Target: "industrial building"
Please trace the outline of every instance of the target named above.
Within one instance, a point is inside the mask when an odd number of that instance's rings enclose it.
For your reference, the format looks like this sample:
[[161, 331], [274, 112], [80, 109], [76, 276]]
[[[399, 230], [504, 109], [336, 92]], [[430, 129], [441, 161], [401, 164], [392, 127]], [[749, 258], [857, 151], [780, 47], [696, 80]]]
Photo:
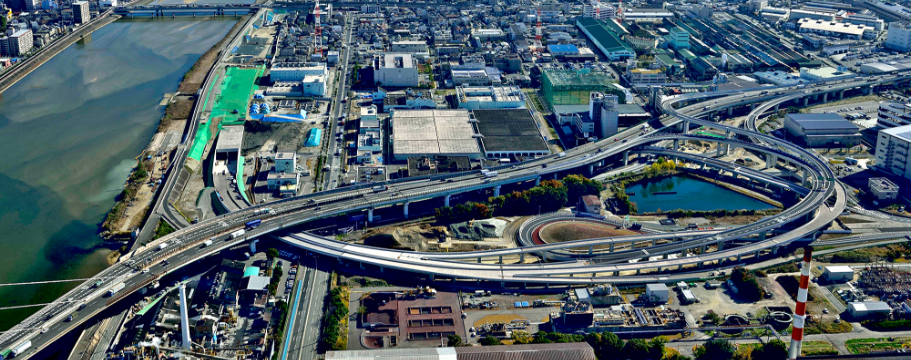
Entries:
[[862, 137], [857, 126], [837, 114], [824, 113], [800, 114], [787, 114], [785, 120], [785, 128], [790, 135], [800, 140], [808, 147], [848, 147], [855, 146], [861, 143]]
[[860, 72], [864, 74], [883, 74], [890, 73], [894, 71], [901, 71], [911, 69], [911, 59], [896, 59], [885, 62], [878, 62], [864, 63], [860, 65]]
[[800, 33], [811, 33], [826, 36], [830, 36], [856, 40], [865, 39], [871, 39], [876, 37], [878, 32], [873, 27], [869, 27], [865, 25], [842, 23], [832, 21], [803, 18], [796, 23]]
[[891, 308], [887, 303], [880, 301], [866, 301], [862, 302], [849, 302], [847, 309], [849, 314], [856, 319], [863, 319], [875, 316], [887, 316], [891, 314]]
[[790, 11], [789, 20], [793, 21], [794, 20], [810, 19], [814, 20], [831, 21], [835, 21], [835, 13], [825, 11], [819, 11], [800, 9], [791, 9]]
[[471, 124], [468, 110], [463, 109], [445, 110], [396, 110], [391, 111], [390, 121], [392, 129], [392, 135], [390, 139], [392, 146], [393, 158], [398, 161], [406, 161], [408, 157], [421, 156], [465, 156], [471, 159], [480, 159], [481, 151], [473, 128]]
[[660, 23], [665, 19], [669, 20], [674, 19], [674, 13], [668, 10], [659, 8], [629, 8], [623, 10], [623, 21], [634, 22]]
[[244, 126], [240, 125], [234, 125], [230, 126], [224, 126], [218, 135], [215, 151], [215, 162], [227, 166], [227, 170], [232, 174], [237, 173], [237, 167], [242, 147], [243, 140]]
[[379, 360], [397, 358], [412, 358], [424, 360], [493, 360], [516, 359], [523, 359], [546, 360], [596, 360], [593, 348], [585, 342], [578, 343], [560, 343], [484, 346], [480, 347], [474, 346], [426, 348], [397, 348], [374, 350], [330, 351], [326, 353], [326, 360]]
[[561, 57], [571, 55], [576, 55], [580, 53], [579, 49], [574, 45], [547, 45], [548, 52], [555, 57]]
[[888, 25], [887, 38], [884, 44], [885, 47], [894, 50], [902, 52], [907, 52], [911, 51], [911, 24], [904, 22], [893, 22]]
[[386, 53], [375, 55], [373, 60], [374, 76], [374, 80], [376, 85], [391, 87], [409, 87], [418, 86], [419, 82], [419, 74], [416, 61], [412, 55], [407, 53]]
[[291, 63], [274, 63], [270, 68], [270, 80], [273, 82], [303, 82], [308, 75], [322, 76], [324, 80], [328, 74], [328, 70], [325, 63], [309, 62], [304, 63], [298, 62]]
[[687, 31], [679, 27], [674, 27], [669, 30], [669, 34], [665, 37], [670, 47], [677, 50], [690, 48], [690, 33]]
[[900, 187], [886, 178], [879, 177], [881, 178], [872, 178], [868, 179], [868, 187], [873, 198], [881, 204], [885, 203], [894, 202], [898, 197]]
[[669, 302], [669, 289], [665, 284], [661, 283], [655, 283], [651, 284], [646, 284], [645, 301], [650, 303], [654, 303], [663, 304]]
[[911, 124], [879, 131], [876, 147], [876, 161], [875, 166], [882, 171], [911, 179], [911, 157], [908, 156], [911, 145]]
[[628, 70], [627, 74], [629, 83], [635, 86], [658, 85], [666, 83], [667, 77], [664, 71], [660, 69], [648, 69], [637, 68]]
[[908, 125], [911, 125], [911, 103], [892, 101], [880, 101], [878, 110], [877, 125], [883, 128], [889, 128]]
[[495, 159], [525, 157], [534, 157], [550, 155], [550, 151], [538, 128], [537, 123], [528, 109], [482, 109], [472, 111], [474, 117], [485, 156], [489, 159]]
[[801, 68], [799, 72], [801, 78], [813, 82], [846, 80], [855, 78], [858, 75], [848, 70], [845, 67], [841, 66], [837, 68], [830, 67], [808, 68]]
[[607, 138], [616, 134], [619, 130], [619, 106], [617, 96], [610, 94], [605, 94], [598, 92], [591, 92], [590, 97], [589, 108], [587, 113], [575, 113], [573, 121], [575, 126], [575, 129], [580, 138], [585, 139], [592, 137], [599, 139]]
[[390, 47], [390, 51], [397, 53], [399, 52], [404, 53], [424, 53], [428, 52], [428, 46], [426, 42], [422, 41], [393, 41]]
[[542, 86], [545, 99], [551, 106], [562, 105], [585, 105], [589, 103], [591, 92], [598, 92], [614, 94], [618, 96], [624, 96], [623, 92], [615, 87], [615, 81], [609, 74], [601, 72], [596, 72], [565, 70], [544, 70], [542, 77]]
[[493, 86], [479, 87], [461, 86], [456, 88], [456, 100], [459, 108], [471, 110], [486, 109], [513, 109], [525, 107], [525, 99], [524, 94], [520, 88], [516, 86]]
[[77, 1], [72, 3], [72, 7], [74, 22], [76, 24], [84, 24], [89, 22], [91, 18], [89, 2], [87, 1]]
[[630, 58], [634, 58], [636, 55], [635, 50], [622, 41], [621, 38], [606, 26], [604, 21], [591, 18], [580, 18], [576, 20], [576, 25], [586, 36], [602, 53], [606, 57], [611, 61], [617, 61]]
[[502, 79], [499, 70], [494, 67], [484, 67], [480, 69], [451, 69], [451, 84], [455, 86], [481, 86], [498, 85], [502, 83]]
[[827, 266], [824, 268], [824, 272], [822, 276], [826, 281], [831, 282], [846, 282], [853, 281], [854, 275], [854, 270], [849, 266]]

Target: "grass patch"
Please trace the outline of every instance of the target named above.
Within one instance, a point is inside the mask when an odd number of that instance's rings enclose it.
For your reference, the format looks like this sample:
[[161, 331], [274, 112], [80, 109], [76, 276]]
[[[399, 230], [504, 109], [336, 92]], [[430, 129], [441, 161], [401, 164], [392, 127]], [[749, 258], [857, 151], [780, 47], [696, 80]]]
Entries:
[[837, 355], [838, 353], [837, 349], [830, 343], [825, 341], [804, 341], [801, 348], [801, 356], [826, 355]]
[[799, 268], [796, 262], [787, 263], [774, 266], [764, 270], [764, 272], [768, 274], [785, 273], [792, 273], [799, 272]]
[[869, 338], [865, 339], [851, 339], [846, 341], [845, 345], [852, 354], [869, 354], [873, 352], [890, 352], [902, 348], [904, 344], [908, 343], [911, 338]]
[[850, 322], [844, 321], [837, 323], [832, 321], [824, 322], [819, 322], [813, 321], [811, 322], [807, 322], [807, 326], [805, 328], [806, 334], [828, 334], [847, 333], [853, 331], [853, 326]]
[[169, 223], [163, 220], [159, 220], [159, 222], [157, 226], [154, 234], [153, 239], [158, 239], [176, 231]]

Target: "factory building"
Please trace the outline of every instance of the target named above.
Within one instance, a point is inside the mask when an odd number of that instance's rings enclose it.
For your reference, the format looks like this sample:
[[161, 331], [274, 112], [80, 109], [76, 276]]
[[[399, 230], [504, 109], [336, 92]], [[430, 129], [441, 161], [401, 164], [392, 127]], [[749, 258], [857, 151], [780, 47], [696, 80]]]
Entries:
[[622, 91], [617, 88], [614, 79], [608, 74], [601, 72], [594, 72], [566, 70], [556, 70], [550, 69], [544, 71], [542, 77], [542, 88], [546, 101], [553, 106], [560, 105], [588, 105], [591, 92], [595, 92], [610, 93], [619, 96], [625, 96]]
[[849, 266], [825, 266], [822, 278], [829, 282], [846, 282], [853, 281], [854, 275], [854, 270]]
[[830, 12], [816, 11], [813, 10], [795, 9], [790, 10], [789, 21], [805, 19], [819, 20], [831, 22], [835, 20], [835, 14]]
[[890, 128], [900, 126], [911, 125], [911, 103], [898, 102], [894, 101], [880, 101], [878, 110], [877, 125], [883, 128]]
[[481, 159], [481, 151], [470, 118], [469, 111], [464, 109], [444, 110], [402, 110], [396, 109], [391, 112], [390, 122], [392, 129], [392, 135], [390, 139], [392, 146], [393, 158], [398, 161], [406, 161], [409, 157], [422, 156], [465, 156], [471, 159]]
[[844, 16], [842, 21], [846, 23], [858, 25], [864, 25], [872, 28], [878, 32], [885, 30], [885, 24], [884, 20], [880, 19], [875, 16], [859, 14], [849, 14]]
[[832, 21], [811, 19], [807, 18], [802, 18], [795, 23], [800, 33], [810, 33], [819, 35], [836, 37], [859, 40], [862, 39], [874, 39], [878, 33], [874, 28], [863, 25], [844, 23], [840, 23]]
[[502, 159], [545, 156], [551, 154], [547, 144], [540, 132], [533, 116], [528, 109], [482, 109], [472, 111], [474, 117], [485, 157], [489, 159]]
[[907, 52], [911, 51], [911, 24], [904, 22], [893, 22], [889, 24], [887, 35], [887, 38], [884, 44], [886, 48], [902, 52]]
[[645, 301], [650, 303], [654, 303], [663, 304], [669, 302], [669, 289], [665, 284], [661, 283], [656, 283], [652, 284], [646, 284]]
[[486, 109], [513, 109], [525, 107], [525, 98], [523, 93], [519, 87], [515, 86], [497, 86], [477, 87], [461, 86], [456, 88], [456, 99], [459, 108], [471, 110]]
[[308, 75], [322, 76], [324, 80], [328, 74], [328, 70], [325, 63], [308, 62], [304, 63], [300, 62], [294, 62], [290, 63], [274, 63], [270, 68], [270, 80], [273, 82], [303, 82]]
[[244, 127], [241, 125], [234, 125], [230, 126], [224, 126], [218, 135], [215, 151], [215, 160], [216, 166], [212, 169], [218, 173], [219, 165], [226, 166], [228, 171], [232, 174], [236, 174], [238, 162], [240, 157], [243, 140]]
[[790, 135], [796, 137], [809, 147], [848, 147], [855, 146], [861, 143], [862, 136], [859, 132], [859, 128], [839, 115], [826, 113], [815, 113], [813, 114], [787, 114], [785, 121], [785, 127]]
[[639, 22], [654, 23], [658, 24], [665, 20], [672, 20], [674, 16], [673, 12], [665, 9], [655, 8], [631, 8], [623, 10], [623, 21]]
[[578, 55], [580, 52], [578, 48], [574, 45], [547, 45], [548, 52], [555, 57], [562, 57], [572, 55]]
[[887, 316], [891, 314], [891, 308], [887, 303], [880, 301], [866, 301], [862, 302], [849, 302], [847, 309], [850, 315], [856, 319], [864, 319], [876, 316]]
[[865, 63], [860, 65], [860, 72], [866, 74], [883, 74], [890, 73], [894, 71], [902, 71], [911, 69], [911, 59], [897, 59], [886, 62], [881, 62]]
[[880, 203], [890, 203], [897, 200], [899, 192], [899, 188], [900, 187], [886, 178], [879, 177], [881, 178], [872, 178], [868, 179], [868, 186], [873, 198]]
[[882, 171], [911, 179], [911, 157], [909, 157], [909, 147], [911, 147], [911, 124], [879, 131], [876, 147], [876, 161], [875, 166]]
[[621, 40], [620, 36], [610, 29], [605, 25], [606, 21], [598, 20], [591, 18], [580, 18], [576, 20], [576, 25], [596, 47], [601, 51], [603, 55], [612, 61], [617, 61], [630, 58], [634, 58], [636, 55], [635, 50]]
[[419, 75], [417, 67], [417, 62], [411, 54], [403, 53], [386, 53], [374, 56], [373, 63], [375, 84], [380, 86], [395, 87], [409, 87], [418, 86], [419, 82]]
[[848, 70], [845, 67], [841, 66], [837, 68], [830, 67], [813, 68], [801, 68], [799, 73], [800, 79], [805, 79], [812, 82], [831, 81], [846, 80], [855, 78], [858, 75]]

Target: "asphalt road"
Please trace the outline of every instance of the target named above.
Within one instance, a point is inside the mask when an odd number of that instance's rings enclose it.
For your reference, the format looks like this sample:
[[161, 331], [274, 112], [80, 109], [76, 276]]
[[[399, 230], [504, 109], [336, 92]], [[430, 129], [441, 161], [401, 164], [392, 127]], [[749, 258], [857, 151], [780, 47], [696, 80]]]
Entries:
[[320, 332], [320, 323], [323, 316], [323, 304], [328, 291], [330, 273], [328, 271], [329, 266], [324, 259], [322, 264], [316, 256], [305, 256], [301, 265], [305, 266], [306, 272], [303, 281], [301, 295], [296, 299], [297, 309], [295, 316], [295, 322], [291, 324], [292, 328], [288, 336], [289, 346], [287, 357], [281, 360], [308, 360], [317, 359], [317, 351], [319, 346]]
[[[342, 51], [339, 67], [338, 66], [339, 77], [336, 88], [338, 90], [335, 97], [332, 101], [332, 112], [329, 119], [329, 123], [331, 128], [327, 149], [326, 158], [331, 167], [328, 174], [324, 175], [324, 189], [334, 189], [340, 186], [339, 181], [341, 168], [344, 164], [344, 147], [345, 143], [343, 126], [339, 126], [338, 121], [339, 117], [347, 113], [349, 102], [342, 102], [349, 92], [348, 73], [349, 68], [348, 65], [350, 52], [348, 45], [350, 45], [352, 27], [350, 25], [350, 20], [346, 15], [346, 23], [344, 31], [345, 35], [343, 41], [345, 45]], [[341, 141], [337, 141], [336, 134], [340, 132], [343, 134]], [[337, 153], [341, 155], [336, 156]]]

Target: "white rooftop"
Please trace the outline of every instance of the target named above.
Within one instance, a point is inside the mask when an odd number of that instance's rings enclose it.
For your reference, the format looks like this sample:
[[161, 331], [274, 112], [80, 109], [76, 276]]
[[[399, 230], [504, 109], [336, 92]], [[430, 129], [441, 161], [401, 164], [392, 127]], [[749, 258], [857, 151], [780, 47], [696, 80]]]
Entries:
[[420, 155], [459, 154], [480, 153], [480, 148], [477, 141], [474, 137], [474, 131], [469, 121], [470, 119], [468, 111], [463, 109], [454, 110], [395, 110], [392, 115], [393, 126], [393, 151], [397, 156]]

